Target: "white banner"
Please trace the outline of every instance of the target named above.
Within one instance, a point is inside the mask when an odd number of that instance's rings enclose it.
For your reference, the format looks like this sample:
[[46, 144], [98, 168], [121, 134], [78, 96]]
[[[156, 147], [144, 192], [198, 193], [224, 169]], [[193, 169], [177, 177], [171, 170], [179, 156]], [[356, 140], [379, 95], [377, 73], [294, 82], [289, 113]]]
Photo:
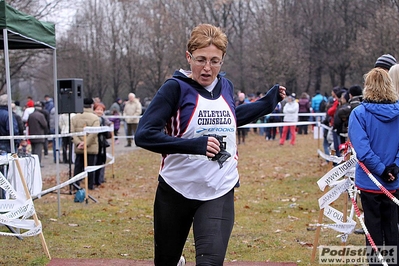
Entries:
[[335, 186], [320, 198], [318, 200], [319, 206], [321, 210], [333, 202], [345, 191], [351, 186], [351, 181], [350, 179], [346, 179], [338, 182], [339, 183]]
[[334, 230], [345, 234], [349, 234], [353, 232], [355, 228], [356, 224], [353, 220], [352, 222], [343, 223], [333, 224], [324, 224], [323, 226]]
[[0, 187], [5, 190], [7, 195], [11, 196], [11, 198], [5, 199], [0, 199], [0, 205], [3, 209], [1, 210], [0, 219], [0, 223], [11, 227], [16, 228], [27, 230], [26, 232], [22, 233], [14, 233], [0, 232], [0, 235], [5, 236], [18, 236], [22, 237], [33, 236], [40, 234], [42, 230], [41, 223], [36, 226], [35, 221], [31, 219], [26, 219], [32, 216], [35, 212], [33, 202], [31, 198], [27, 200], [22, 200], [26, 197], [25, 193], [20, 193], [14, 190], [11, 185], [0, 171]]
[[[344, 217], [343, 213], [334, 208], [330, 206], [326, 206], [324, 209], [324, 215], [336, 223], [343, 223], [344, 221]], [[347, 215], [346, 222], [355, 223], [355, 221], [349, 217]]]
[[354, 155], [352, 155], [349, 160], [342, 164], [338, 165], [325, 174], [322, 178], [317, 181], [317, 183], [319, 187], [323, 192], [325, 188], [325, 187], [334, 185], [334, 182], [343, 176], [351, 169], [356, 166], [357, 160]]

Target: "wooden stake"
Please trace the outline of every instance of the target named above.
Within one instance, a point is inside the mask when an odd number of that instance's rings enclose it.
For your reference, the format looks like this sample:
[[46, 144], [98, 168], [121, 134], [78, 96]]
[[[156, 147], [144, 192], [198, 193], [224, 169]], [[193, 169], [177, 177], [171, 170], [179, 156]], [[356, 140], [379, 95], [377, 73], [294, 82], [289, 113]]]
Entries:
[[318, 221], [318, 225], [316, 231], [315, 239], [313, 244], [313, 248], [311, 256], [311, 262], [314, 262], [318, 245], [320, 234], [321, 228], [320, 224], [322, 224], [323, 217], [324, 213], [324, 209], [320, 209], [319, 214]]
[[[23, 185], [26, 197], [28, 200], [31, 199], [31, 196], [22, 171], [18, 156], [15, 154], [13, 154], [13, 156], [15, 160], [18, 171], [20, 176], [21, 182]], [[44, 237], [43, 232], [40, 232], [40, 237], [43, 248], [46, 254], [51, 261], [51, 257]], [[32, 215], [36, 226], [39, 226], [40, 222], [35, 211]]]

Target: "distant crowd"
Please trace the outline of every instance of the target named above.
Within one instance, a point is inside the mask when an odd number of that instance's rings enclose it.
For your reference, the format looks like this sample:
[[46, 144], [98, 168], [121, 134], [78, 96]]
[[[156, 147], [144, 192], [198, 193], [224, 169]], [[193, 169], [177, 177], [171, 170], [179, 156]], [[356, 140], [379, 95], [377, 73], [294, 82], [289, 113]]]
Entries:
[[[333, 87], [330, 92], [323, 95], [318, 89], [312, 97], [306, 92], [302, 92], [299, 97], [294, 93], [288, 93], [286, 98], [278, 104], [273, 112], [253, 122], [254, 123], [298, 122], [312, 122], [319, 121], [324, 125], [323, 136], [323, 148], [325, 153], [330, 155], [333, 150], [335, 155], [339, 156], [342, 148], [339, 146], [347, 141], [348, 133], [348, 122], [351, 111], [361, 103], [363, 98], [363, 86], [355, 84], [348, 88], [341, 86]], [[307, 135], [310, 131], [313, 132], [314, 126], [304, 125], [289, 125], [291, 126], [265, 127], [253, 128], [254, 132], [258, 132], [268, 140], [272, 140], [279, 139], [279, 144], [284, 145], [285, 141], [289, 140], [291, 145], [295, 145], [297, 134], [302, 135]], [[396, 64], [396, 60], [391, 54], [381, 56], [374, 65], [387, 71], [394, 82], [398, 82], [399, 78], [399, 65]], [[253, 102], [264, 96], [264, 93], [250, 94], [247, 95], [239, 90], [236, 96], [236, 106], [247, 103]], [[237, 143], [241, 144], [245, 143], [245, 137], [250, 130], [247, 128], [239, 128], [237, 131]], [[313, 116], [312, 113], [323, 113], [323, 116]], [[399, 84], [395, 84], [398, 91], [399, 93]]]
[[[49, 95], [45, 95], [42, 101], [36, 100], [29, 96], [26, 101], [25, 105], [21, 106], [19, 101], [12, 101], [12, 123], [13, 127], [11, 132], [9, 127], [8, 98], [7, 94], [0, 95], [0, 136], [21, 135], [30, 135], [35, 137], [24, 139], [16, 139], [14, 142], [14, 151], [21, 157], [35, 154], [38, 156], [41, 168], [46, 166], [42, 163], [42, 156], [49, 157], [49, 149], [53, 151], [52, 154], [54, 164], [56, 160], [55, 138], [41, 138], [36, 136], [55, 134], [57, 129], [60, 134], [79, 132], [83, 131], [83, 126], [109, 126], [113, 124], [115, 140], [115, 145], [119, 144], [118, 134], [122, 124], [126, 138], [126, 143], [125, 147], [131, 147], [132, 145], [139, 118], [142, 114], [144, 109], [140, 101], [133, 93], [129, 93], [126, 99], [117, 98], [108, 109], [99, 97], [89, 98], [85, 98], [83, 112], [78, 114], [72, 113], [63, 113], [58, 115], [58, 125], [56, 125], [56, 114], [54, 100]], [[59, 159], [61, 163], [71, 163], [75, 164], [74, 175], [83, 171], [83, 137], [77, 137], [61, 136], [59, 144]], [[111, 132], [95, 134], [88, 134], [87, 141], [87, 149], [89, 160], [88, 165], [100, 165], [105, 163], [106, 159], [106, 149], [110, 144], [107, 139], [111, 139]], [[93, 189], [105, 182], [103, 168], [94, 174], [93, 179], [89, 179], [89, 188]], [[0, 140], [0, 154], [12, 152], [10, 140]]]

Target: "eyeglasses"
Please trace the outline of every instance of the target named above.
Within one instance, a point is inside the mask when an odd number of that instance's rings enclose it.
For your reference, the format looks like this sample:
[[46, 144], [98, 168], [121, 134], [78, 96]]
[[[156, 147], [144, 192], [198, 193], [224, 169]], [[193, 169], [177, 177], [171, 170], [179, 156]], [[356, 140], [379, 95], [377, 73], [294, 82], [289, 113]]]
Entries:
[[194, 57], [190, 52], [189, 54], [195, 65], [200, 66], [204, 66], [209, 62], [211, 67], [220, 67], [223, 63], [222, 59], [216, 57], [209, 60], [208, 60], [204, 57], [200, 56], [198, 57]]

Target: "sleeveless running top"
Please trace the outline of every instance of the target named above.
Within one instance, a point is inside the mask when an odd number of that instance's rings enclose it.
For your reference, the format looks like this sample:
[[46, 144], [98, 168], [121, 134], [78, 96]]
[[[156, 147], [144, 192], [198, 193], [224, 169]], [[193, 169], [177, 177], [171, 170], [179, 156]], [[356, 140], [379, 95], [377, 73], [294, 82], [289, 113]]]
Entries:
[[175, 116], [172, 117], [166, 128], [166, 133], [172, 136], [183, 138], [195, 138], [211, 134], [216, 134], [223, 137], [223, 144], [225, 148], [232, 156], [224, 163], [221, 169], [217, 161], [212, 161], [204, 155], [178, 154], [170, 154], [164, 155], [160, 171], [160, 174], [166, 183], [186, 198], [200, 200], [209, 200], [217, 198], [227, 193], [237, 184], [239, 177], [237, 166], [236, 127], [236, 121], [233, 96], [231, 87], [226, 79], [221, 78], [219, 82], [222, 82], [221, 93], [218, 98], [208, 99], [200, 95], [197, 91], [184, 81], [173, 78], [179, 83], [181, 92], [179, 108]]

